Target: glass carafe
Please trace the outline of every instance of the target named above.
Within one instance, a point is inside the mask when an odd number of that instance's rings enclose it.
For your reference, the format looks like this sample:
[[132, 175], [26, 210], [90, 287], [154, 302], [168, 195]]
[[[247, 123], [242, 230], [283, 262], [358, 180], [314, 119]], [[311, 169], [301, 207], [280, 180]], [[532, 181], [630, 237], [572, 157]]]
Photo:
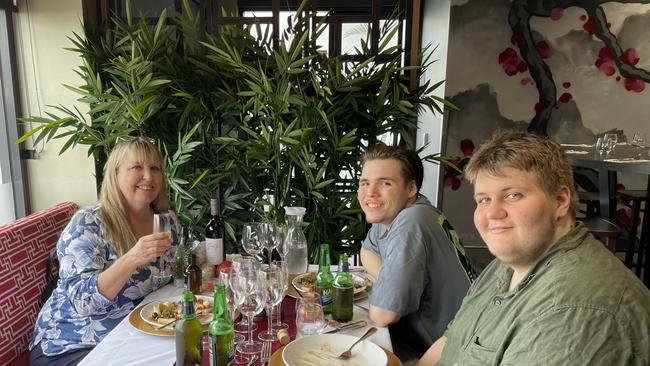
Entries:
[[287, 218], [287, 232], [285, 240], [286, 248], [286, 258], [285, 258], [288, 274], [297, 274], [306, 272], [308, 265], [308, 254], [307, 241], [302, 229], [302, 223], [306, 210], [304, 207], [285, 207], [285, 211]]

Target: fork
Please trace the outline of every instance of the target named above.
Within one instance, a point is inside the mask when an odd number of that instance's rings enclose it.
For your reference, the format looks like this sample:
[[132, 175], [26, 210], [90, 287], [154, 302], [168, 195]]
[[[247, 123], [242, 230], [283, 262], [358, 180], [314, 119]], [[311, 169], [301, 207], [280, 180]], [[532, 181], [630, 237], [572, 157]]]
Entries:
[[272, 342], [270, 341], [265, 341], [262, 348], [260, 361], [262, 365], [268, 365], [269, 361], [270, 361], [271, 351], [271, 346]]
[[345, 351], [338, 356], [339, 359], [348, 359], [352, 356], [351, 351], [356, 345], [373, 334], [377, 331], [377, 327], [371, 327], [368, 331], [355, 342], [351, 345], [349, 349]]

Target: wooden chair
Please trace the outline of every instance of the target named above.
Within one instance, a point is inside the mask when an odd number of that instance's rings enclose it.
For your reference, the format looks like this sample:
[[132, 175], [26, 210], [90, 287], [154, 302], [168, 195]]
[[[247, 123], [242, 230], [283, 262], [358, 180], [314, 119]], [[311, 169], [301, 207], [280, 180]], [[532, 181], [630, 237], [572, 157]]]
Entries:
[[[635, 270], [638, 277], [641, 273], [644, 261], [644, 255], [647, 250], [648, 220], [647, 214], [648, 200], [648, 192], [644, 190], [623, 190], [618, 193], [620, 198], [630, 206], [632, 211], [631, 223], [627, 233], [628, 237], [625, 259], [625, 263], [628, 268], [636, 267]], [[639, 217], [642, 212], [643, 214], [643, 220], [641, 224], [641, 236], [639, 241], [638, 252], [637, 251], [637, 237]], [[637, 253], [637, 260], [634, 264], [634, 254], [636, 251]]]

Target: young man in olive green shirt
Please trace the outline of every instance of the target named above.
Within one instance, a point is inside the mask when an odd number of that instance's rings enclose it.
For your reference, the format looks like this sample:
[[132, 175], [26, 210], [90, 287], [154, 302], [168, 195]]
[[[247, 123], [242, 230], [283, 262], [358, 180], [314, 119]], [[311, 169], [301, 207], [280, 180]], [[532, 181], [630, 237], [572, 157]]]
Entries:
[[574, 223], [577, 203], [570, 164], [557, 144], [534, 135], [522, 133], [509, 133], [497, 137], [483, 146], [472, 158], [466, 169], [466, 176], [474, 185], [477, 206], [474, 215], [475, 225], [490, 250], [497, 259], [488, 266], [470, 289], [459, 311], [445, 333], [425, 354], [417, 366], [449, 365], [650, 365], [650, 292], [630, 271], [580, 224]]

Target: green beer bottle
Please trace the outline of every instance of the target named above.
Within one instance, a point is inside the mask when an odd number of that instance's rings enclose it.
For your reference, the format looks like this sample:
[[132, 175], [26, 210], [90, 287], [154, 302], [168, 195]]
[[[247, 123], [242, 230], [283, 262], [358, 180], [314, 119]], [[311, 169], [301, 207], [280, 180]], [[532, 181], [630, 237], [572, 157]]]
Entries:
[[213, 319], [209, 325], [208, 329], [209, 345], [209, 354], [210, 366], [231, 366], [235, 364], [234, 357], [234, 332], [233, 325], [229, 319], [227, 303], [224, 284], [218, 284], [215, 291], [214, 300], [214, 304]]
[[319, 270], [316, 277], [315, 285], [315, 289], [320, 295], [324, 314], [330, 314], [332, 310], [332, 287], [334, 279], [330, 267], [330, 263], [329, 244], [322, 244], [320, 247]]
[[196, 317], [194, 307], [194, 297], [191, 291], [186, 290], [182, 297], [182, 309], [181, 318], [176, 322], [175, 329], [176, 363], [177, 366], [203, 366], [202, 355], [202, 325]]
[[352, 320], [353, 314], [354, 281], [349, 272], [349, 264], [347, 254], [344, 253], [340, 255], [339, 265], [339, 269], [333, 283], [332, 296], [332, 318], [340, 322], [347, 322]]

